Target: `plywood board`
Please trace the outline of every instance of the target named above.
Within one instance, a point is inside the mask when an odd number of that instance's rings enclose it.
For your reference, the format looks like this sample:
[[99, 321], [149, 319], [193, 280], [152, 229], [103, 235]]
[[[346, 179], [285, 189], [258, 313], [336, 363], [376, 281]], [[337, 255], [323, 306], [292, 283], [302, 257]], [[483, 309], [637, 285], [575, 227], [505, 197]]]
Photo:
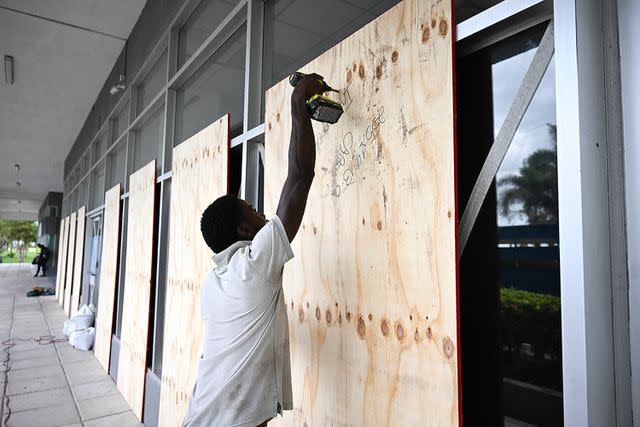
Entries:
[[64, 257], [62, 256], [63, 252], [63, 248], [64, 238], [63, 240], [64, 232], [64, 219], [61, 219], [60, 223], [58, 239], [57, 260], [56, 290], [56, 298], [59, 298], [61, 291], [61, 281], [62, 265]]
[[63, 231], [62, 230], [63, 238], [63, 247], [62, 251], [61, 256], [62, 267], [60, 275], [60, 292], [57, 296], [58, 303], [61, 305], [63, 304], [66, 285], [67, 264], [68, 254], [68, 248], [69, 228], [70, 222], [68, 216], [64, 218]]
[[105, 371], [109, 373], [110, 354], [112, 339], [114, 304], [118, 270], [120, 235], [121, 207], [121, 185], [117, 184], [105, 193], [105, 205], [103, 223], [102, 248], [97, 312], [96, 317], [96, 336], [94, 346], [94, 353], [96, 358]]
[[71, 294], [71, 301], [70, 316], [73, 317], [76, 313], [79, 307], [81, 288], [82, 288], [83, 268], [84, 254], [85, 232], [85, 206], [82, 206], [77, 212], [76, 221], [77, 219], [76, 233], [74, 271], [73, 282]]
[[68, 243], [68, 251], [66, 273], [65, 283], [64, 302], [64, 310], [68, 317], [70, 316], [71, 302], [71, 291], [73, 286], [75, 251], [76, 247], [75, 242], [77, 222], [77, 212], [73, 212], [70, 217], [70, 221]]
[[[296, 257], [285, 267], [284, 290], [289, 318], [294, 409], [273, 425], [446, 426], [459, 425], [459, 393], [456, 250], [453, 75], [451, 2], [447, 0], [405, 0], [303, 68], [303, 72], [318, 72], [341, 94], [334, 94], [344, 105], [345, 113], [336, 125], [314, 124], [317, 157], [315, 175], [302, 226], [293, 246]], [[291, 130], [290, 101], [292, 90], [286, 79], [268, 91], [266, 97], [265, 212], [273, 216], [287, 172], [288, 143]]]
[[127, 244], [123, 312], [117, 383], [118, 388], [140, 421], [142, 418], [146, 370], [148, 329], [154, 241], [154, 213], [156, 170], [156, 161], [154, 160], [130, 176], [127, 234]]
[[203, 328], [200, 312], [200, 295], [201, 283], [213, 266], [211, 250], [203, 240], [200, 229], [200, 217], [207, 206], [217, 198], [227, 193], [228, 179], [229, 115], [226, 115], [173, 149], [172, 168], [170, 232], [165, 310], [168, 319], [164, 324], [164, 335], [161, 396], [160, 401], [159, 426], [166, 427], [180, 426], [187, 409], [191, 392], [197, 377], [198, 360], [201, 354]]

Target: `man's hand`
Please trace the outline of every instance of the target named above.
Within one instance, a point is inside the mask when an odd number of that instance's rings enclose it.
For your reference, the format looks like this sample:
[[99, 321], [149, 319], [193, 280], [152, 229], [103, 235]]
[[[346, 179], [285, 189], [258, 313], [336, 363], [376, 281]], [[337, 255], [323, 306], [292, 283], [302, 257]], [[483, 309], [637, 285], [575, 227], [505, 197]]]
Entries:
[[324, 82], [324, 78], [317, 74], [313, 73], [304, 76], [299, 80], [294, 89], [291, 97], [292, 103], [306, 103], [308, 99], [318, 94], [323, 94], [326, 90], [326, 85]]

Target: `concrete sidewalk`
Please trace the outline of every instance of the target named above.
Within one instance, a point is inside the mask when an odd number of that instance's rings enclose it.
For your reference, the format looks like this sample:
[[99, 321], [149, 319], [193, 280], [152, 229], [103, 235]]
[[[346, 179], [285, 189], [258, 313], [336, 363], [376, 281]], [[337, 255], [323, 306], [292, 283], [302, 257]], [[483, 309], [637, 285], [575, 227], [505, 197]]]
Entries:
[[[118, 390], [111, 377], [104, 372], [91, 352], [85, 352], [74, 349], [66, 342], [41, 345], [32, 340], [25, 342], [16, 341], [16, 338], [25, 339], [50, 335], [61, 338], [63, 324], [68, 318], [53, 296], [27, 298], [25, 294], [34, 286], [54, 286], [53, 282], [45, 278], [34, 278], [29, 264], [0, 264], [0, 340], [4, 342], [12, 337], [16, 345], [10, 348], [3, 343], [0, 358], [3, 362], [9, 357], [8, 365], [10, 369], [2, 406], [2, 427], [7, 419], [10, 426], [110, 426], [118, 427], [141, 426]], [[4, 385], [5, 377], [3, 368], [2, 380]]]

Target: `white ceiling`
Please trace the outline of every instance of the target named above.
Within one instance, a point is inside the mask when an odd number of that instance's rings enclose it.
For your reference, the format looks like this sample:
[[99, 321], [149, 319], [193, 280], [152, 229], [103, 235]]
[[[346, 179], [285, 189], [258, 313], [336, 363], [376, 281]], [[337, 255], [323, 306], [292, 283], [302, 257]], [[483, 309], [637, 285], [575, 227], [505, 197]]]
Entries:
[[[37, 0], [0, 0], [0, 219], [36, 219], [39, 207], [49, 191], [63, 191], [63, 162], [84, 122], [142, 10], [146, 0], [58, 0], [54, 2]], [[15, 81], [12, 86], [5, 83], [3, 54], [14, 56]], [[16, 171], [14, 164], [20, 164], [20, 172]]]

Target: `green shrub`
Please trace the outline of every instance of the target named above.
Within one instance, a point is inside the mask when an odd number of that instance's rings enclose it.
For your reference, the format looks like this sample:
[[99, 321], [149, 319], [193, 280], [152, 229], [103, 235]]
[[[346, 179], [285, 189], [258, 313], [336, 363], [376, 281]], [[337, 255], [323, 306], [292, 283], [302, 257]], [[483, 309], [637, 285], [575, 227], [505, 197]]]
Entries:
[[515, 352], [519, 351], [522, 343], [530, 343], [536, 357], [542, 358], [545, 353], [550, 355], [554, 359], [559, 359], [561, 355], [561, 335], [560, 298], [552, 295], [531, 292], [508, 288], [502, 288], [500, 292], [503, 345], [510, 351]]

